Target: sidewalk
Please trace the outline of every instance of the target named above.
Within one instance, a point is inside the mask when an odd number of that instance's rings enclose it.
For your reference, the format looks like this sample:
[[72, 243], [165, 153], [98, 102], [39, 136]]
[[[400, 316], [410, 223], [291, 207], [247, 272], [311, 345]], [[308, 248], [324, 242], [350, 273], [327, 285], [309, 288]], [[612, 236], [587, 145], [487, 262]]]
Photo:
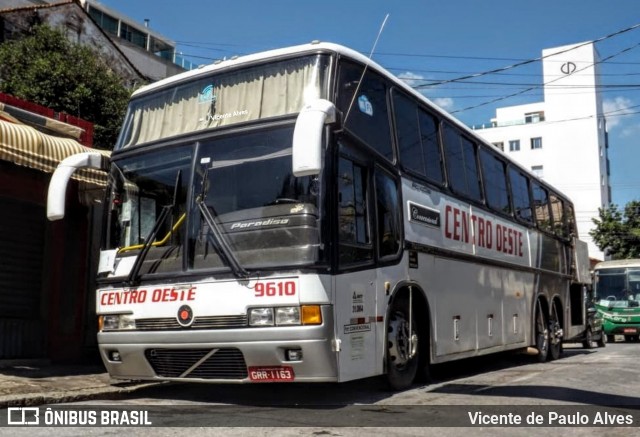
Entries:
[[95, 364], [79, 365], [53, 365], [44, 360], [14, 362], [0, 360], [0, 409], [17, 406], [32, 406], [55, 403], [114, 398], [157, 383], [116, 381], [111, 379], [102, 365]]

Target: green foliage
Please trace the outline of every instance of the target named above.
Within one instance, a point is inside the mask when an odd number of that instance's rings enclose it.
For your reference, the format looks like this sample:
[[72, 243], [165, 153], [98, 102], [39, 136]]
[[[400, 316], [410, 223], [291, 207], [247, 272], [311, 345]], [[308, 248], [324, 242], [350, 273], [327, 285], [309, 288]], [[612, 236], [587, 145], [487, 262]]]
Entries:
[[616, 204], [611, 204], [606, 208], [599, 208], [599, 219], [592, 219], [593, 223], [597, 226], [589, 233], [600, 250], [607, 251], [615, 259], [640, 258], [640, 201], [630, 201], [621, 212]]
[[43, 25], [32, 28], [30, 34], [21, 39], [9, 41], [0, 45], [0, 91], [50, 108], [58, 112], [64, 112], [94, 123], [94, 146], [103, 149], [112, 149], [115, 144], [130, 93], [121, 80], [106, 64], [87, 47], [72, 43], [60, 31]]

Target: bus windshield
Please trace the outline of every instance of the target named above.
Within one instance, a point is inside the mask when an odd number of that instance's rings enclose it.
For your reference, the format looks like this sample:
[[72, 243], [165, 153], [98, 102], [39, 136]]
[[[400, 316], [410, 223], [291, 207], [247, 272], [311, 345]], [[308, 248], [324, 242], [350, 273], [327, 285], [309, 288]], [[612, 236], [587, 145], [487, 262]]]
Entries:
[[600, 270], [596, 272], [595, 292], [599, 304], [613, 308], [640, 307], [640, 269], [629, 269], [619, 268], [615, 269]]
[[245, 270], [314, 264], [319, 258], [319, 178], [315, 176], [297, 177], [292, 175], [291, 148], [293, 125], [220, 137], [213, 137], [154, 152], [114, 161], [112, 175], [111, 210], [109, 221], [108, 249], [116, 250], [116, 267], [110, 276], [127, 276], [138, 262], [140, 274], [157, 273], [175, 273], [185, 270], [219, 270], [236, 272]]
[[238, 69], [232, 71], [206, 75], [133, 99], [129, 106], [119, 140], [114, 150], [117, 150], [189, 133], [272, 117], [298, 113], [306, 103], [319, 98], [326, 98], [329, 60], [328, 55], [312, 55]]

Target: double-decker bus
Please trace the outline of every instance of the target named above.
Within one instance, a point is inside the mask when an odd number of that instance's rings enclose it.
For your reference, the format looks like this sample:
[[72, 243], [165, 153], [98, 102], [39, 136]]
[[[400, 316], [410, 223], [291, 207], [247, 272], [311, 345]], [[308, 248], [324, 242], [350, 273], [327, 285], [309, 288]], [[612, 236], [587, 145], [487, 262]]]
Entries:
[[96, 302], [99, 321], [98, 344], [105, 365], [112, 378], [236, 383], [287, 381], [316, 382], [346, 381], [385, 374], [393, 388], [402, 389], [426, 375], [431, 364], [501, 351], [534, 348], [539, 360], [559, 358], [563, 341], [584, 331], [585, 322], [583, 284], [590, 280], [585, 245], [577, 239], [573, 207], [569, 199], [519, 165], [367, 57], [337, 44], [314, 43], [226, 60], [146, 86], [133, 93], [117, 145], [108, 161], [92, 153], [66, 158], [53, 175], [49, 190], [48, 217], [53, 220], [64, 217], [64, 194], [69, 177], [77, 167], [101, 168], [110, 171]]
[[602, 326], [609, 342], [615, 341], [615, 335], [624, 335], [626, 341], [638, 341], [640, 337], [640, 259], [627, 259], [629, 260], [606, 261], [598, 263], [594, 268], [594, 280], [593, 284], [594, 298], [594, 304], [602, 319]]

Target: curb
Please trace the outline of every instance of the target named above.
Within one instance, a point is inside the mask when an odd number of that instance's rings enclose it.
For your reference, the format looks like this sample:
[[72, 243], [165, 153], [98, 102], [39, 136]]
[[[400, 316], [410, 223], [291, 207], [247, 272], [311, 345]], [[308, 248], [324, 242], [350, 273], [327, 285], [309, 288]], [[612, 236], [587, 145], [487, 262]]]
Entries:
[[0, 399], [0, 409], [11, 407], [26, 407], [53, 404], [99, 400], [115, 399], [147, 387], [158, 385], [158, 382], [148, 382], [146, 383], [129, 383], [117, 385], [71, 390], [55, 391], [44, 393], [40, 393], [13, 395], [5, 396]]

